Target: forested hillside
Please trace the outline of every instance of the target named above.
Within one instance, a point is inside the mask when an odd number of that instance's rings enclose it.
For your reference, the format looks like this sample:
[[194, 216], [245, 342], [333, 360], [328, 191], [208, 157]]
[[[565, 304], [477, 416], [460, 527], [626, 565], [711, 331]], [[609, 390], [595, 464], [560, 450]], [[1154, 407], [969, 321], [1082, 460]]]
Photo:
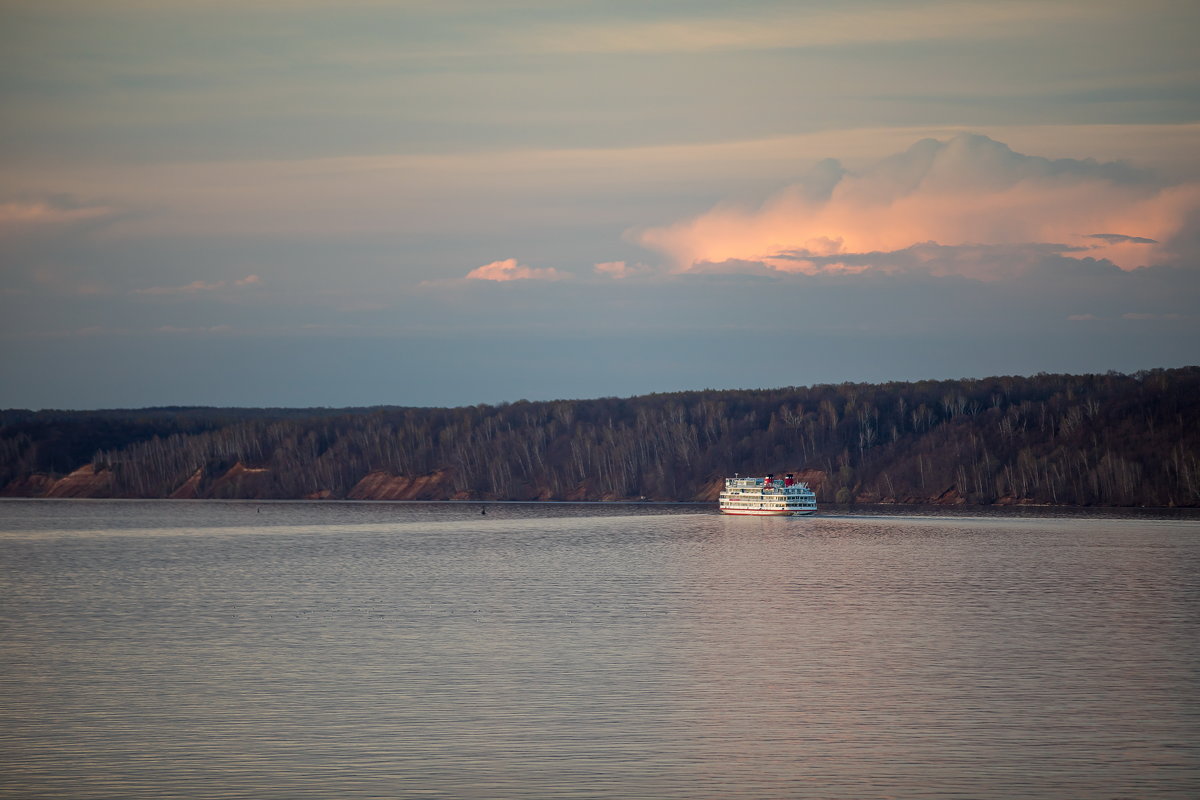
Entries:
[[906, 383], [825, 385], [766, 390], [703, 391], [577, 401], [530, 402], [457, 408], [279, 409], [164, 408], [129, 411], [0, 411], [0, 493], [11, 496], [186, 498], [562, 499], [714, 500], [723, 475], [795, 472], [815, 486], [820, 502], [1042, 503], [1084, 505], [1200, 506], [1200, 366], [1123, 375], [1052, 375]]

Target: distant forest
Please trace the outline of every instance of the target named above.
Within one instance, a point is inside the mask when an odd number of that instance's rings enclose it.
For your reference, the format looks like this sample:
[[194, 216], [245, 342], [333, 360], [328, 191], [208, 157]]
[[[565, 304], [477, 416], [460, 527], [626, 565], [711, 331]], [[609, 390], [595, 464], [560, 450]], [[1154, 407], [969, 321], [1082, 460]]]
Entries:
[[900, 383], [824, 385], [763, 390], [706, 390], [635, 397], [512, 403], [453, 408], [267, 409], [166, 408], [94, 411], [0, 411], [0, 493], [6, 496], [293, 499], [301, 498], [531, 500], [714, 500], [724, 476], [793, 472], [813, 486], [821, 503], [924, 503], [1200, 506], [1200, 366], [1125, 374], [1057, 375]]

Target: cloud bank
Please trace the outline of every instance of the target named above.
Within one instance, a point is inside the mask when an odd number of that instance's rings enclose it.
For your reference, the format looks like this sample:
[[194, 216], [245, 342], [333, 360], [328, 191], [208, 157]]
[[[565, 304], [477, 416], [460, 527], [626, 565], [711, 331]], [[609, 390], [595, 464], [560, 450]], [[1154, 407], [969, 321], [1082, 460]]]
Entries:
[[[134, 290], [134, 294], [156, 296], [183, 295], [192, 295], [203, 293], [215, 292], [226, 287], [226, 280], [209, 281], [196, 280], [188, 284], [179, 286], [159, 286]], [[251, 274], [232, 282], [232, 286], [240, 288], [262, 285], [262, 281], [259, 276]]]
[[987, 280], [1002, 278], [1028, 266], [1031, 253], [1049, 250], [1076, 258], [1105, 259], [1126, 270], [1163, 263], [1177, 255], [1176, 242], [1200, 207], [1200, 185], [1166, 185], [1151, 175], [1121, 164], [1023, 155], [981, 134], [960, 134], [945, 142], [927, 138], [859, 173], [848, 172], [836, 161], [821, 162], [805, 179], [780, 190], [755, 209], [721, 205], [693, 219], [632, 233], [633, 240], [666, 256], [675, 272], [843, 273], [872, 271], [956, 274]]

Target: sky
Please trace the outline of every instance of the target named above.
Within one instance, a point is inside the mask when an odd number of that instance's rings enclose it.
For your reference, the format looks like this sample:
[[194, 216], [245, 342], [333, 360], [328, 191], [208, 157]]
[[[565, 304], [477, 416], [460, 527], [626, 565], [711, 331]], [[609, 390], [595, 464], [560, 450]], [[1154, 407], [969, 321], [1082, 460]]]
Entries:
[[1200, 4], [1157, 0], [743, 2], [580, 0], [339, 0], [187, 0], [0, 0], [0, 408], [98, 408], [163, 406], [447, 406], [694, 390], [1145, 369], [1200, 364]]

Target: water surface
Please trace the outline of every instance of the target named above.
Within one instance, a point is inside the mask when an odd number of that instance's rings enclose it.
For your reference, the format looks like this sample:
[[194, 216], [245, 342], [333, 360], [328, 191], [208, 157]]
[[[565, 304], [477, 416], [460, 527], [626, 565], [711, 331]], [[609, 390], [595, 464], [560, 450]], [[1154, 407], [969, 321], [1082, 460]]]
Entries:
[[1200, 794], [1200, 523], [1182, 520], [827, 515], [796, 519], [723, 517], [699, 506], [76, 501], [0, 501], [0, 797], [93, 798], [569, 798], [1193, 798]]

